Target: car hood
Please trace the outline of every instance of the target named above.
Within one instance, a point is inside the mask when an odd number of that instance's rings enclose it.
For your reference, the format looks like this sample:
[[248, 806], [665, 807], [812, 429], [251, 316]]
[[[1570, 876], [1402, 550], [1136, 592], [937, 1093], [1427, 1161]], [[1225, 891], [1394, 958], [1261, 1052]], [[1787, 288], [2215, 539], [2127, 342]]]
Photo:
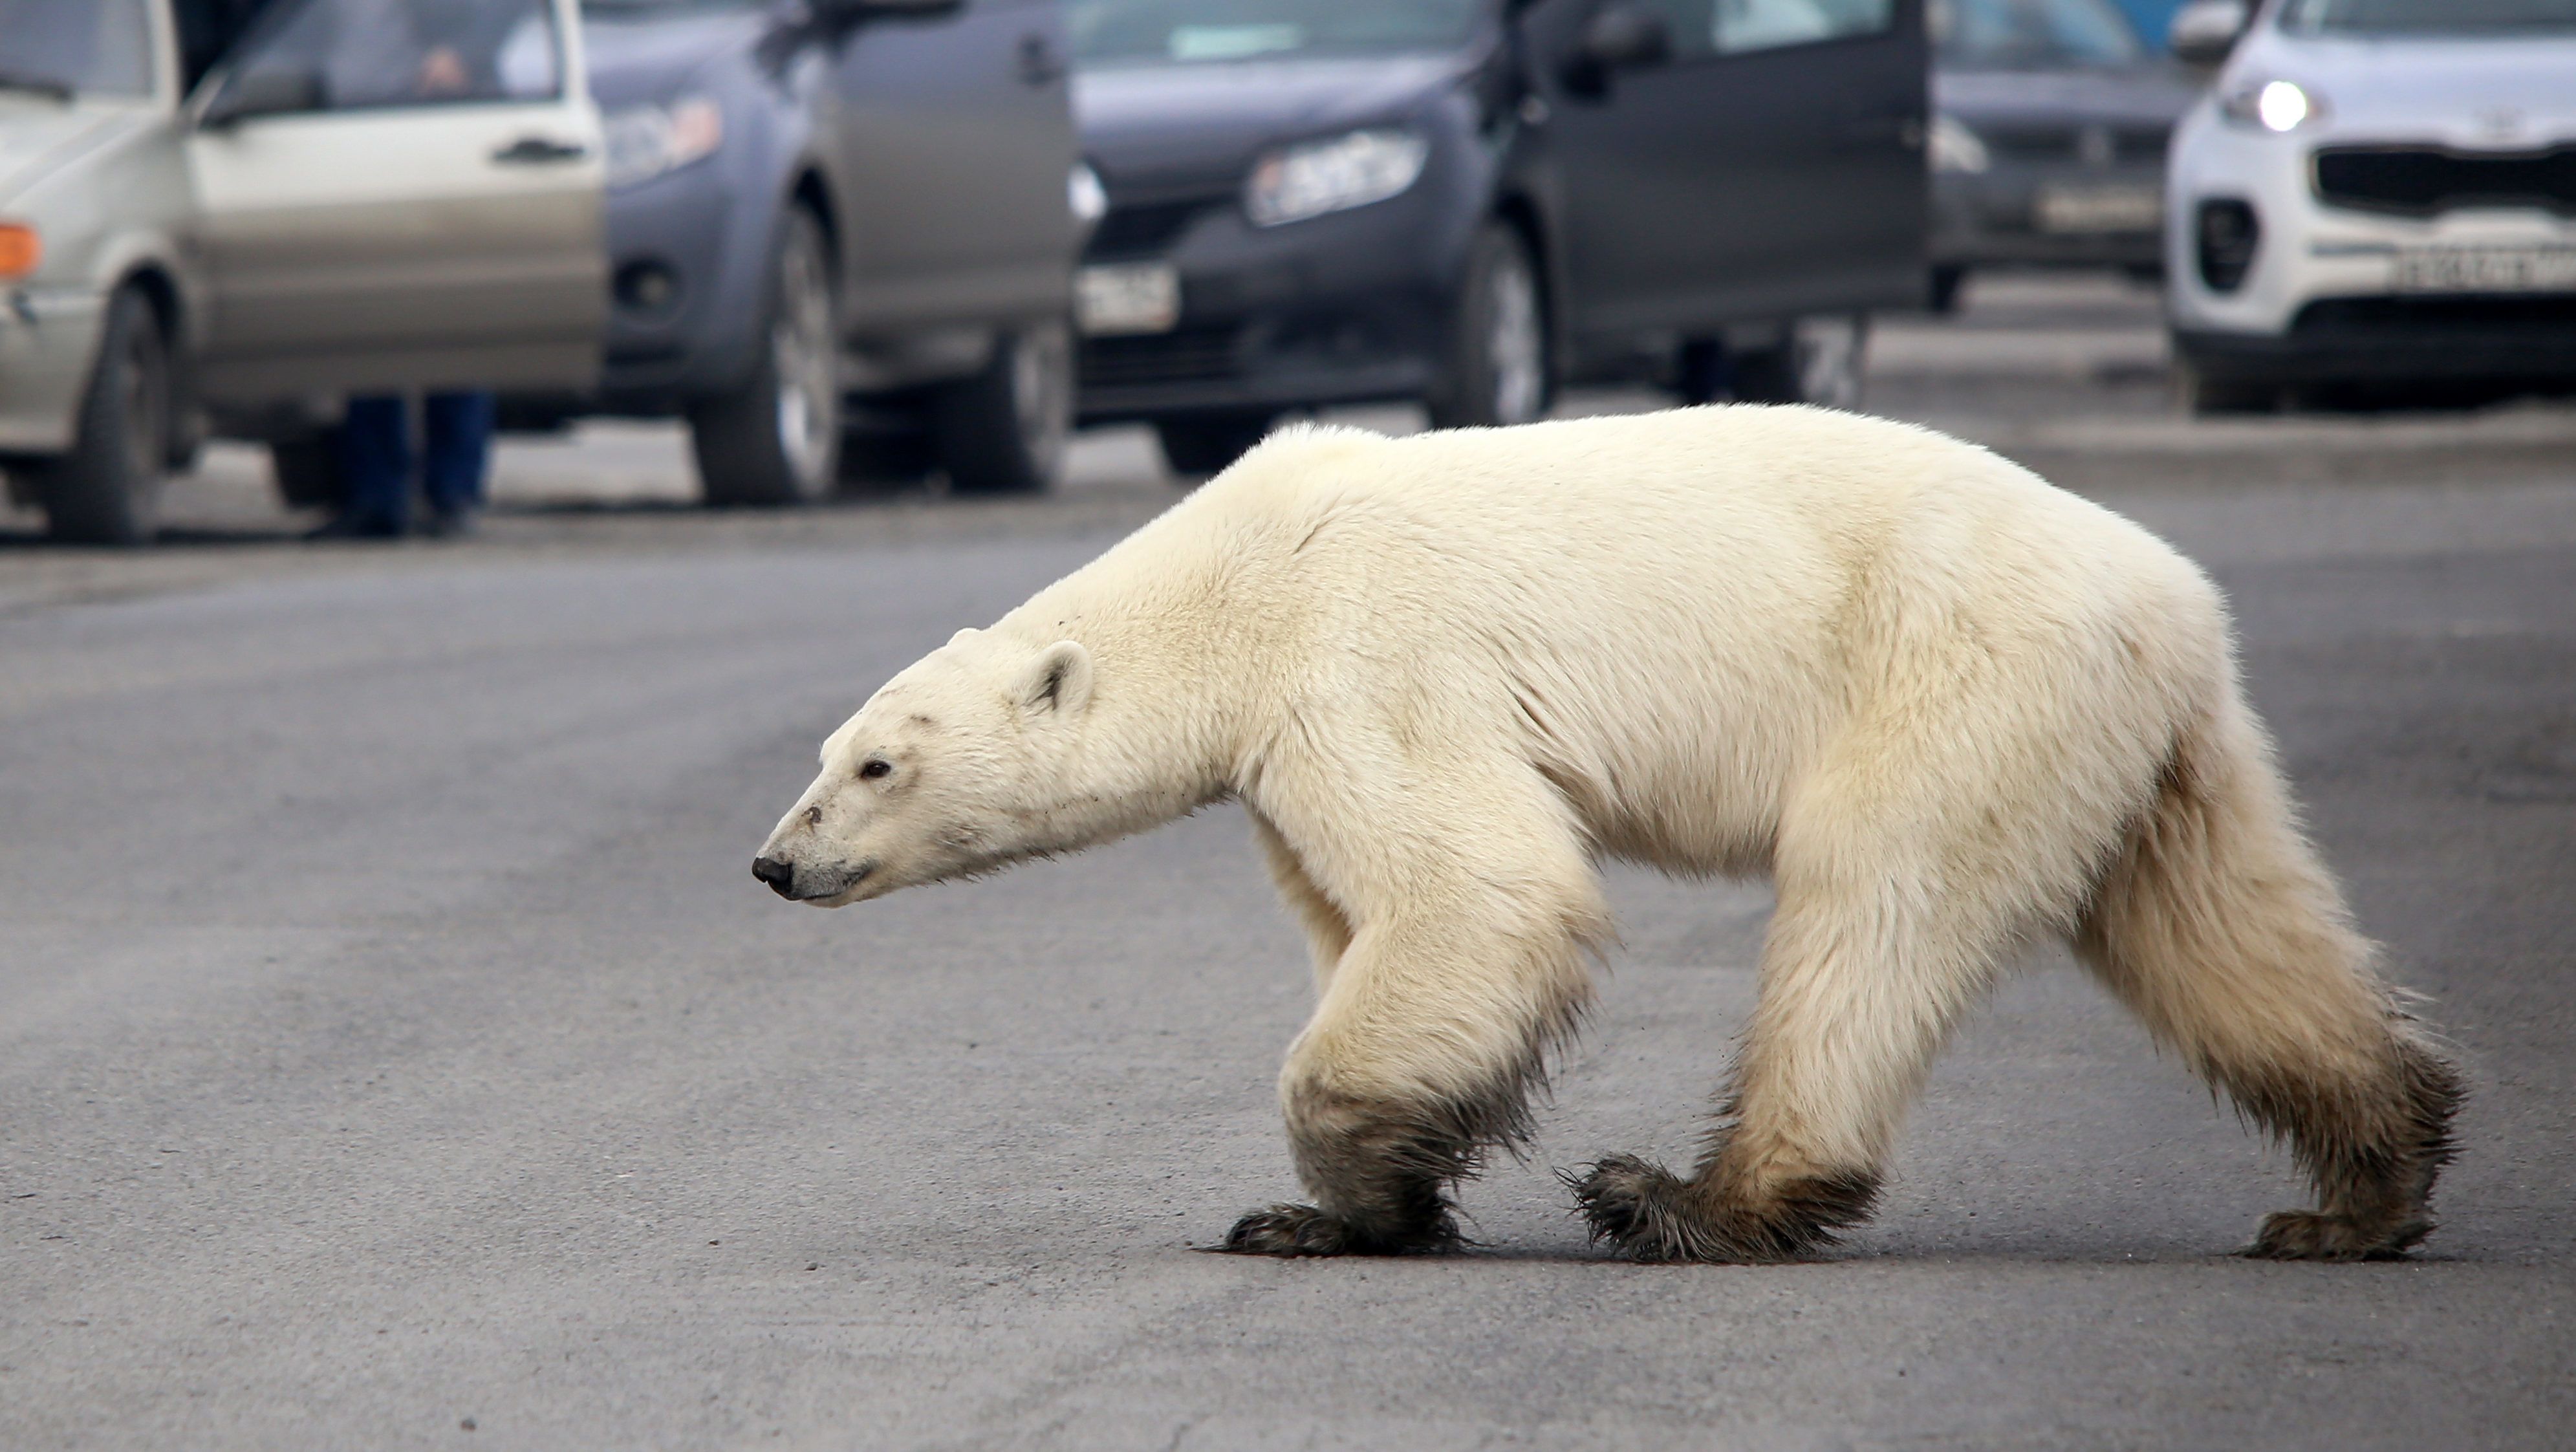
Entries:
[[0, 95], [0, 204], [5, 202], [48, 174], [152, 120], [156, 112], [143, 102], [81, 100], [67, 106], [46, 98]]
[[2470, 148], [2509, 148], [2576, 139], [2576, 38], [2542, 37], [2478, 40], [2290, 36], [2267, 28], [2250, 37], [2228, 64], [2220, 88], [2224, 93], [2273, 79], [2293, 80], [2326, 98], [2328, 131], [2339, 138], [2437, 141]]
[[2172, 126], [2189, 108], [2200, 91], [2181, 73], [2160, 66], [2126, 70], [2075, 69], [2053, 70], [1935, 70], [1931, 91], [1936, 109], [1974, 125], [1989, 121], [2053, 121]]
[[628, 19], [593, 11], [585, 18], [583, 36], [593, 96], [605, 107], [665, 100], [685, 85], [691, 75], [717, 57], [739, 53], [756, 45], [774, 22], [764, 11], [756, 7], [737, 10], [687, 11]]
[[1450, 55], [1125, 65], [1087, 69], [1076, 78], [1073, 100], [1086, 154], [1113, 189], [1231, 182], [1241, 176], [1257, 154], [1271, 145], [1404, 116], [1425, 96], [1452, 83], [1462, 63]]

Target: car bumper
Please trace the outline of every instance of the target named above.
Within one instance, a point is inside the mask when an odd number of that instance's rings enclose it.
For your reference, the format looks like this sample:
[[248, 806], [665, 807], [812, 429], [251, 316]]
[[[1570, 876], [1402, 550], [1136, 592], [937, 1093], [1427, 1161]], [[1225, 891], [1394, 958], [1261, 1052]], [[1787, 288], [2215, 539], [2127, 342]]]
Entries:
[[2381, 295], [2316, 299], [2301, 308], [2285, 331], [2261, 333], [2175, 328], [2175, 351], [2197, 371], [2217, 379], [2297, 384], [2413, 380], [2503, 380], [2576, 383], [2576, 296], [2474, 295], [2451, 297], [2397, 297]]
[[[692, 397], [732, 386], [748, 371], [762, 309], [762, 288], [775, 209], [749, 205], [725, 190], [730, 174], [711, 164], [691, 167], [609, 195], [606, 210], [611, 296], [597, 404], [603, 411], [651, 414], [673, 412]], [[668, 293], [656, 301], [645, 292], [648, 275], [658, 275]]]
[[0, 291], [0, 454], [57, 454], [72, 446], [104, 323], [107, 299], [104, 290], [30, 287]]
[[1942, 172], [1934, 177], [1930, 255], [1936, 265], [1963, 267], [2003, 265], [2151, 267], [2161, 261], [2162, 168], [2139, 166], [2094, 167], [2070, 163], [2062, 166], [1999, 164], [1985, 174]]
[[[1085, 337], [1080, 352], [1080, 417], [1086, 424], [1218, 411], [1252, 412], [1419, 397], [1435, 387], [1468, 228], [1451, 219], [1474, 212], [1446, 205], [1441, 188], [1422, 186], [1393, 200], [1271, 228], [1254, 228], [1229, 194], [1121, 205], [1096, 238], [1085, 265], [1166, 261], [1178, 270], [1182, 309], [1169, 331]], [[1170, 209], [1150, 245], [1141, 245], [1130, 221], [1156, 208]]]

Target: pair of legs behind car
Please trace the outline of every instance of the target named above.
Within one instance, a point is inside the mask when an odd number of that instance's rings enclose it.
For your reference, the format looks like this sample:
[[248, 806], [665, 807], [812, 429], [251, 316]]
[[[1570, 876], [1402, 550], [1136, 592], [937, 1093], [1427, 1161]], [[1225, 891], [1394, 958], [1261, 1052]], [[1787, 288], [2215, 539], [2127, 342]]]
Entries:
[[422, 401], [421, 447], [415, 451], [408, 399], [397, 394], [351, 398], [339, 436], [339, 461], [346, 489], [337, 516], [316, 533], [323, 537], [392, 538], [410, 532], [415, 472], [429, 511], [425, 532], [443, 536], [466, 532], [482, 503], [497, 403], [490, 391], [430, 393]]

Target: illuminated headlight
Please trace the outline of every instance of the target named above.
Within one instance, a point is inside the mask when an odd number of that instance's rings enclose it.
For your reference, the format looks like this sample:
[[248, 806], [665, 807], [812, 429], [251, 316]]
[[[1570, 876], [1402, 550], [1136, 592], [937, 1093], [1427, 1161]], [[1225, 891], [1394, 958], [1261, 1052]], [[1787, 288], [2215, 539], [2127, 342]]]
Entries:
[[1964, 123], [1949, 115], [1937, 115], [1933, 121], [1928, 138], [1928, 152], [1932, 169], [1937, 172], [1982, 173], [1989, 169], [1992, 160], [1984, 142]]
[[1256, 226], [1273, 226], [1382, 201], [1402, 193], [1418, 179], [1428, 158], [1429, 140], [1414, 132], [1395, 129], [1371, 129], [1282, 149], [1266, 155], [1254, 166], [1244, 193], [1247, 213]]
[[612, 189], [630, 188], [711, 156], [722, 144], [724, 128], [722, 108], [710, 97], [688, 97], [663, 105], [632, 106], [607, 113], [603, 119], [606, 154], [606, 183]]
[[2233, 90], [2220, 101], [2221, 114], [2238, 125], [2258, 128], [2276, 133], [2287, 133], [2323, 118], [2328, 111], [2324, 97], [2289, 80], [2275, 79], [2259, 81]]

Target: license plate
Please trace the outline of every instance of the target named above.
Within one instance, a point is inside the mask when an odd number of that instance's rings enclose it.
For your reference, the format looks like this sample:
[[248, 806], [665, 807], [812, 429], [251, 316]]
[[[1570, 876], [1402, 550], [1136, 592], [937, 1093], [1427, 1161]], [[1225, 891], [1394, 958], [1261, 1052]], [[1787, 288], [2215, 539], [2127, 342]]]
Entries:
[[2502, 293], [2535, 293], [2576, 291], [2576, 246], [2529, 246], [2517, 247], [2404, 249], [2395, 256], [2392, 284], [2396, 291], [2430, 293], [2467, 292]]
[[2040, 186], [2034, 198], [2033, 217], [2039, 230], [2055, 233], [2101, 233], [2155, 231], [2161, 226], [2162, 198], [2159, 187], [2134, 185], [2103, 187]]
[[1090, 336], [1169, 332], [1180, 317], [1180, 283], [1176, 268], [1167, 263], [1094, 265], [1080, 269], [1077, 281], [1077, 316], [1082, 331]]

